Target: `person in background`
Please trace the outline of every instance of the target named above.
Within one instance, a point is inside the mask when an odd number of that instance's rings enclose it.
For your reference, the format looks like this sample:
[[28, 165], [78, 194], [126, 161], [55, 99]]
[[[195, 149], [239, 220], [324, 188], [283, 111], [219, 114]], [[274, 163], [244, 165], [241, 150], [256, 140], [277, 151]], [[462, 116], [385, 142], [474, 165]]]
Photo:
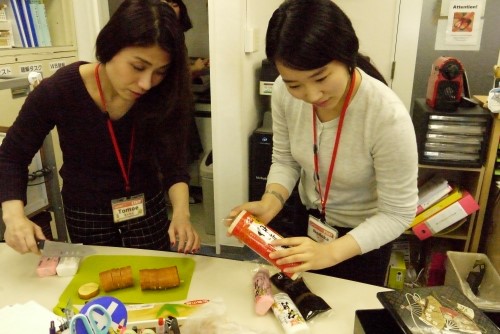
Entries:
[[[188, 163], [191, 164], [198, 164], [200, 157], [204, 152], [200, 134], [194, 117], [195, 113], [194, 106], [192, 107], [193, 119], [191, 123]], [[193, 28], [193, 25], [189, 16], [186, 6], [182, 0], [165, 0], [174, 10], [184, 33]], [[195, 58], [190, 60], [190, 69], [192, 84], [197, 83], [197, 80], [201, 80], [202, 75], [209, 69], [209, 59]], [[197, 187], [192, 187], [191, 190], [190, 203], [194, 204], [202, 202], [202, 197]]]
[[[302, 263], [286, 271], [293, 272], [309, 271], [382, 286], [391, 252], [391, 242], [409, 227], [415, 215], [418, 196], [417, 179], [418, 168], [416, 138], [410, 115], [402, 102], [386, 84], [382, 76], [366, 57], [358, 52], [359, 42], [349, 18], [332, 0], [288, 0], [283, 2], [270, 19], [266, 37], [266, 52], [268, 59], [276, 65], [280, 75], [273, 86], [272, 97], [273, 143], [272, 163], [267, 179], [266, 189], [260, 201], [245, 203], [233, 209], [229, 216], [234, 216], [243, 209], [249, 211], [265, 224], [269, 223], [283, 207], [297, 182], [300, 197], [304, 207], [295, 224], [303, 224], [302, 234], [273, 241], [274, 246], [286, 246], [269, 254], [281, 264], [296, 262]], [[331, 234], [323, 232], [324, 227], [330, 230]]]
[[[38, 252], [36, 239], [45, 239], [41, 229], [24, 215], [23, 207], [26, 203], [27, 167], [51, 130], [57, 128], [64, 162], [60, 170], [63, 183], [61, 192], [68, 233], [72, 243], [166, 250], [176, 246], [179, 252], [196, 252], [200, 246], [200, 240], [190, 221], [187, 158], [192, 99], [184, 36], [172, 7], [160, 0], [125, 0], [99, 33], [96, 42], [96, 63], [76, 62], [60, 69], [50, 77], [43, 80], [28, 96], [16, 120], [8, 132], [0, 148], [0, 200], [6, 227], [5, 242], [19, 253]], [[168, 219], [165, 190], [172, 204], [171, 220]]]
[[[174, 10], [185, 33], [186, 32], [194, 27], [193, 26], [186, 7], [182, 0], [165, 0]], [[193, 78], [195, 78], [202, 74], [205, 70], [209, 68], [209, 58], [195, 58], [190, 65], [191, 73]]]

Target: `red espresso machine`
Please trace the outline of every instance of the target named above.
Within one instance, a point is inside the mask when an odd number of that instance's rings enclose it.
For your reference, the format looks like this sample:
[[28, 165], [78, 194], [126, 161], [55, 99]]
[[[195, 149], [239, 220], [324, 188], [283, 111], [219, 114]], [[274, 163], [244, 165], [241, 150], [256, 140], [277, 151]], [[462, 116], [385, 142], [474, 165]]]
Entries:
[[462, 98], [464, 83], [464, 69], [462, 63], [455, 58], [442, 56], [436, 59], [432, 65], [431, 73], [428, 82], [426, 98], [426, 103], [433, 109], [444, 111], [455, 111], [458, 107]]

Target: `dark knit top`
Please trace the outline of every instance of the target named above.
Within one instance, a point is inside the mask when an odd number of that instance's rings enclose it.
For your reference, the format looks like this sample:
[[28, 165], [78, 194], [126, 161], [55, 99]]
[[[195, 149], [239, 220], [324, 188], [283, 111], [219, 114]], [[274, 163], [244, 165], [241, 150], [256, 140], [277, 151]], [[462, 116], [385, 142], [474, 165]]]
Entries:
[[[96, 208], [109, 208], [111, 200], [126, 196], [124, 179], [122, 175], [107, 127], [107, 114], [103, 113], [91, 98], [79, 73], [79, 66], [85, 62], [76, 62], [60, 69], [50, 77], [43, 80], [40, 85], [29, 94], [18, 116], [0, 147], [0, 202], [15, 199], [26, 201], [27, 171], [33, 157], [42, 145], [44, 139], [55, 126], [57, 129], [64, 160], [59, 172], [63, 180], [62, 195], [65, 205], [73, 207]], [[130, 175], [131, 195], [142, 193], [149, 197], [179, 182], [189, 183], [189, 176], [186, 160], [187, 129], [174, 128], [157, 135], [150, 133], [137, 133]], [[127, 167], [134, 115], [141, 116], [140, 104], [136, 103], [123, 118], [112, 122], [125, 167]], [[162, 173], [163, 181], [158, 177]]]

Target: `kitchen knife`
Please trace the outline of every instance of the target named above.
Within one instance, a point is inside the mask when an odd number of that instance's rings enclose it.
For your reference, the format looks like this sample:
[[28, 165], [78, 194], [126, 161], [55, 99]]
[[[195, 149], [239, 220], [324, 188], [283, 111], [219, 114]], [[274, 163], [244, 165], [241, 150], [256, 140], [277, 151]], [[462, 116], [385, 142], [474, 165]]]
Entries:
[[48, 257], [84, 257], [91, 254], [96, 252], [90, 247], [82, 244], [77, 244], [47, 240], [38, 240], [37, 245], [42, 255]]

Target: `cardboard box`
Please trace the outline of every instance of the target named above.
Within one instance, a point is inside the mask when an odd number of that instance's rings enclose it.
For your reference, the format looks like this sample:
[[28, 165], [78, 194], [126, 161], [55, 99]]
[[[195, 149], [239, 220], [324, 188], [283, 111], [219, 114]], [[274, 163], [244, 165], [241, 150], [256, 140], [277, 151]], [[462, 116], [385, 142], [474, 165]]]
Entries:
[[[444, 285], [453, 286], [457, 288], [464, 294], [479, 308], [486, 311], [496, 312], [500, 311], [500, 276], [497, 272], [487, 256], [481, 253], [467, 253], [463, 252], [447, 251], [446, 273]], [[478, 297], [473, 293], [467, 281], [467, 277], [473, 267], [476, 260], [480, 260], [484, 262], [486, 266], [486, 270], [481, 284], [479, 287]]]
[[403, 289], [406, 275], [406, 266], [403, 252], [396, 251], [391, 252], [391, 258], [388, 267], [386, 277], [386, 281], [385, 285], [390, 288], [397, 289]]

